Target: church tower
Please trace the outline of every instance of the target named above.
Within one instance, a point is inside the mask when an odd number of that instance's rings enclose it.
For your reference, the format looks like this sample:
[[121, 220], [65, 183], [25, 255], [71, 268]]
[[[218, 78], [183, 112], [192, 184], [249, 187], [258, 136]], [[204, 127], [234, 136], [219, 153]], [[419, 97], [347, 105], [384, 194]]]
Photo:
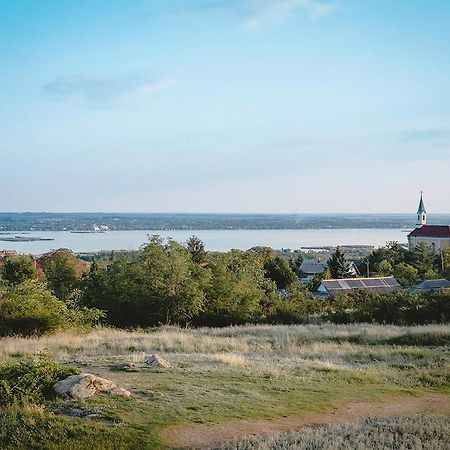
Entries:
[[421, 190], [420, 199], [420, 200], [417, 213], [417, 222], [416, 226], [419, 227], [426, 225], [427, 214], [425, 208], [423, 200], [423, 194]]

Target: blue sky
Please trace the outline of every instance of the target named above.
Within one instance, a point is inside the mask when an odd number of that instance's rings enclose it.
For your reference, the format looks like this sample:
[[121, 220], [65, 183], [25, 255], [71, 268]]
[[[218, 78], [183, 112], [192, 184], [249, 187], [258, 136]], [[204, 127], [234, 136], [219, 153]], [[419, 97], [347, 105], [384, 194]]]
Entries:
[[415, 212], [419, 190], [424, 189], [428, 212], [450, 212], [450, 4], [449, 0], [116, 0], [100, 1], [0, 0], [0, 211], [14, 211], [309, 212]]

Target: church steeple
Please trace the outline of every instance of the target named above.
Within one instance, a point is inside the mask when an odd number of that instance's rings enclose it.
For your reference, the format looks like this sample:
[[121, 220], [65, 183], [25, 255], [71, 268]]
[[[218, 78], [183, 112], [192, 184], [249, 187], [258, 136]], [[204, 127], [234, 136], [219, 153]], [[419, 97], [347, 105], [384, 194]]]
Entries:
[[426, 225], [427, 215], [424, 204], [423, 197], [423, 193], [421, 190], [420, 196], [420, 200], [417, 213], [417, 227], [421, 226]]

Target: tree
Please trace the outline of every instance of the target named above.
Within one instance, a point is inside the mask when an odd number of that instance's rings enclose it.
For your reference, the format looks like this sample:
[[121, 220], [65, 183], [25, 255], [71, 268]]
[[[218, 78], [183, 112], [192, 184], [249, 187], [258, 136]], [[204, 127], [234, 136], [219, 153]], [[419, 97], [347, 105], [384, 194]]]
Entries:
[[417, 282], [419, 278], [418, 270], [414, 267], [405, 263], [401, 263], [395, 267], [394, 272], [394, 277], [404, 286], [410, 286]]
[[352, 277], [352, 273], [348, 264], [345, 257], [345, 252], [343, 252], [339, 246], [338, 246], [327, 263], [327, 266], [330, 272], [332, 277], [336, 279], [348, 278]]
[[40, 258], [38, 262], [41, 266], [48, 284], [50, 288], [57, 297], [62, 300], [66, 300], [72, 290], [78, 286], [78, 282], [81, 275], [82, 270], [79, 266], [86, 267], [85, 263], [83, 263], [76, 258], [72, 251], [65, 249], [59, 249]]
[[298, 279], [295, 273], [291, 268], [287, 260], [278, 256], [275, 259], [269, 260], [264, 264], [265, 276], [270, 279], [276, 283], [277, 289], [287, 289], [293, 286], [298, 280]]
[[17, 285], [27, 280], [33, 279], [37, 277], [34, 261], [30, 256], [21, 255], [19, 256], [7, 257], [4, 263], [2, 271], [2, 278], [7, 282], [13, 285]]
[[393, 271], [393, 268], [391, 264], [387, 259], [383, 259], [378, 266], [378, 271], [379, 275], [384, 276], [388, 276], [392, 275]]
[[28, 335], [41, 334], [97, 321], [102, 315], [101, 311], [92, 309], [71, 309], [62, 301], [57, 299], [48, 289], [46, 285], [35, 280], [28, 280], [16, 285], [0, 286], [0, 336], [18, 334]]
[[432, 274], [434, 270], [436, 255], [432, 251], [429, 246], [422, 242], [418, 243], [412, 251], [412, 264], [417, 270], [420, 278], [425, 279], [427, 278], [427, 274]]
[[149, 298], [154, 300], [155, 308], [162, 322], [169, 324], [173, 322], [186, 324], [203, 309], [204, 295], [201, 289], [204, 274], [204, 270], [194, 263], [188, 250], [176, 242], [170, 239], [166, 244], [160, 236], [153, 236], [144, 247], [139, 261], [143, 267], [143, 282]]
[[199, 264], [204, 264], [207, 260], [207, 254], [205, 250], [205, 245], [197, 236], [193, 236], [188, 239], [186, 243], [186, 247], [190, 254], [194, 263]]
[[261, 319], [272, 293], [275, 297], [275, 283], [264, 277], [264, 269], [257, 253], [232, 250], [231, 251], [214, 255], [211, 261], [211, 276], [206, 288], [205, 310], [201, 319], [203, 323], [210, 325], [224, 325], [246, 323], [253, 323]]

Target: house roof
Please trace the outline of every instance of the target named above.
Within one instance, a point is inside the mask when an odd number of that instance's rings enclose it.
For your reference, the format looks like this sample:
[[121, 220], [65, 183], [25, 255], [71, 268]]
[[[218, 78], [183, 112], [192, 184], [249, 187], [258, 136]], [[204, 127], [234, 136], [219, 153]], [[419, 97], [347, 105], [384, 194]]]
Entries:
[[433, 279], [431, 280], [424, 280], [413, 286], [411, 290], [413, 291], [430, 290], [437, 290], [445, 288], [450, 288], [450, 281], [445, 279]]
[[[303, 273], [311, 275], [315, 275], [323, 273], [328, 266], [328, 260], [319, 261], [315, 259], [308, 259], [304, 260], [300, 268]], [[350, 269], [353, 273], [357, 274], [359, 273], [355, 263], [352, 261], [346, 260], [347, 263]]]
[[322, 261], [318, 261], [313, 259], [309, 260], [304, 260], [301, 266], [301, 271], [307, 274], [319, 274], [321, 273], [325, 270], [327, 266], [327, 262], [326, 260]]
[[412, 232], [408, 234], [408, 237], [420, 237], [443, 238], [450, 238], [450, 226], [446, 225], [424, 225], [417, 228], [412, 231]]
[[390, 293], [401, 289], [401, 286], [394, 277], [380, 277], [376, 278], [360, 278], [338, 279], [323, 280], [321, 284], [326, 290], [330, 296], [334, 297], [343, 294], [358, 290], [370, 290], [382, 293]]

